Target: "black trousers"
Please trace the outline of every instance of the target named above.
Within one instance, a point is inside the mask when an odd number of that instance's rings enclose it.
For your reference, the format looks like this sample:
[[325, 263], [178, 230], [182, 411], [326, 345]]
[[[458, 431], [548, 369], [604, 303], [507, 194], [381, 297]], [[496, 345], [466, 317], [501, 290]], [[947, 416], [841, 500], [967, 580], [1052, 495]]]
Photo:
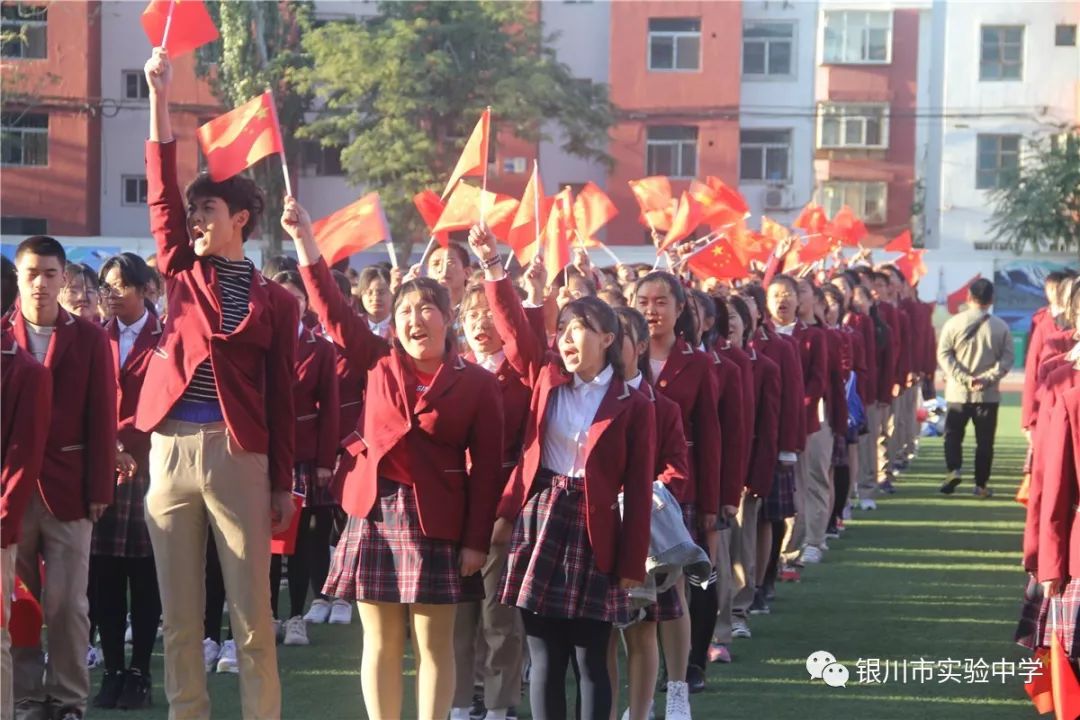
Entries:
[[851, 488], [850, 466], [834, 466], [834, 503], [831, 515], [830, 524], [835, 526], [842, 517], [844, 508], [847, 502], [849, 493]]
[[[288, 567], [288, 583], [290, 603], [290, 617], [303, 616], [309, 585], [317, 598], [326, 599], [321, 591], [329, 571], [329, 541], [333, 523], [333, 506], [306, 507], [301, 510], [296, 545], [293, 555], [289, 556]], [[282, 571], [282, 555], [273, 555], [271, 561], [270, 586], [271, 604], [274, 617], [279, 619], [278, 606], [279, 589]]]
[[153, 557], [135, 558], [91, 555], [89, 573], [94, 603], [94, 615], [99, 630], [106, 671], [121, 672], [125, 669], [125, 656], [124, 639], [129, 609], [128, 597], [130, 592], [130, 609], [133, 640], [130, 667], [148, 675], [150, 670], [150, 661], [161, 613], [161, 603]]
[[976, 487], [986, 487], [991, 473], [999, 403], [948, 403], [945, 422], [944, 448], [947, 470], [951, 472], [961, 470], [963, 466], [963, 442], [967, 425], [970, 420], [974, 425], [976, 442], [974, 476]]
[[566, 673], [573, 657], [578, 675], [579, 703], [578, 717], [582, 720], [608, 720], [611, 713], [613, 694], [607, 663], [607, 653], [611, 630], [610, 623], [587, 619], [561, 619], [544, 617], [528, 612], [522, 612], [531, 661], [530, 682], [530, 703], [533, 717], [545, 720], [567, 720], [566, 690]]

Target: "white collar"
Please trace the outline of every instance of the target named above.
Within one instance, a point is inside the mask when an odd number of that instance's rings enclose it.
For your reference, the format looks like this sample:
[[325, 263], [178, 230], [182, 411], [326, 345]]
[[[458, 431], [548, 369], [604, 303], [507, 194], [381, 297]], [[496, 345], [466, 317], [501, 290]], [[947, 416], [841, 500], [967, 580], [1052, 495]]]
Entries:
[[505, 358], [505, 352], [501, 349], [490, 355], [484, 355], [480, 353], [476, 353], [476, 363], [481, 366], [489, 369], [493, 371], [499, 367], [503, 362]]
[[117, 325], [120, 334], [131, 331], [130, 332], [137, 336], [142, 330], [149, 318], [150, 313], [144, 309], [144, 313], [140, 318], [130, 325], [126, 325], [117, 317]]
[[609, 364], [592, 380], [587, 382], [581, 379], [579, 375], [574, 373], [573, 386], [576, 391], [583, 388], [602, 388], [606, 390], [611, 383], [613, 378], [613, 367]]
[[639, 389], [643, 381], [643, 376], [639, 371], [634, 378], [626, 380], [625, 383], [634, 389]]
[[795, 321], [788, 325], [783, 325], [775, 324], [775, 332], [785, 335], [792, 335], [795, 328], [798, 324], [797, 318]]

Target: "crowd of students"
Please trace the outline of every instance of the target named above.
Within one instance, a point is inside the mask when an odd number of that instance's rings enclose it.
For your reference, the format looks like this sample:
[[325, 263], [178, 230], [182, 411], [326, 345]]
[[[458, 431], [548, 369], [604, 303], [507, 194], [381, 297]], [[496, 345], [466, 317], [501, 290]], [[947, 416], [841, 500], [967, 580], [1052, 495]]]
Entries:
[[[348, 622], [355, 602], [364, 633], [360, 681], [369, 718], [401, 718], [406, 643], [416, 651], [417, 716], [424, 718], [512, 718], [526, 679], [533, 718], [565, 719], [568, 670], [577, 675], [577, 715], [594, 719], [616, 717], [618, 637], [626, 642], [630, 719], [650, 718], [663, 659], [666, 718], [690, 718], [692, 694], [705, 689], [708, 666], [731, 661], [733, 638], [751, 638], [751, 617], [769, 612], [780, 585], [826, 557], [852, 511], [873, 511], [918, 450], [917, 405], [932, 388], [937, 356], [931, 310], [897, 266], [871, 264], [867, 253], [795, 276], [776, 272], [776, 260], [740, 283], [705, 280], [646, 266], [594, 267], [583, 249], [558, 277], [548, 277], [539, 261], [509, 273], [490, 232], [480, 225], [407, 271], [374, 265], [357, 272], [328, 267], [315, 244], [309, 215], [288, 197], [281, 221], [298, 257], [276, 256], [257, 271], [243, 250], [263, 210], [261, 190], [241, 175], [217, 183], [202, 175], [181, 191], [167, 104], [172, 69], [158, 50], [147, 65], [152, 120], [146, 150], [150, 228], [158, 248], [150, 263], [129, 252], [108, 259], [97, 274], [67, 263], [64, 247], [48, 236], [27, 238], [4, 269], [2, 570], [5, 623], [15, 576], [43, 603], [47, 645], [4, 649], [3, 696], [24, 717], [80, 718], [88, 706], [139, 708], [151, 702], [150, 655], [161, 619], [170, 718], [209, 717], [207, 670], [238, 671], [244, 718], [281, 717], [276, 643], [308, 645], [306, 623]], [[1039, 543], [1039, 574], [1055, 597], [1077, 566], [1061, 534], [1076, 510], [1076, 482], [1038, 469], [1068, 465], [1036, 450], [1030, 487]], [[657, 498], [671, 496], [682, 510], [675, 534], [697, 544], [711, 571], [701, 582], [672, 581], [645, 603], [641, 590], [661, 580], [647, 569]], [[1050, 379], [1076, 366], [1062, 323], [1075, 327], [1078, 292], [1038, 322], [1032, 346]], [[92, 700], [86, 653], [94, 628], [100, 636], [106, 671]], [[298, 512], [295, 547], [287, 557], [271, 554], [271, 537], [291, 527]], [[1039, 403], [1037, 412], [1072, 418], [1076, 396], [1062, 390], [1062, 403]], [[227, 600], [232, 638], [221, 644], [221, 614]], [[287, 575], [289, 612], [277, 604], [283, 572]], [[1060, 423], [1038, 420], [1033, 433], [1059, 432]], [[1080, 594], [1074, 580], [1062, 592], [1075, 605]], [[124, 657], [130, 615], [131, 657]]]

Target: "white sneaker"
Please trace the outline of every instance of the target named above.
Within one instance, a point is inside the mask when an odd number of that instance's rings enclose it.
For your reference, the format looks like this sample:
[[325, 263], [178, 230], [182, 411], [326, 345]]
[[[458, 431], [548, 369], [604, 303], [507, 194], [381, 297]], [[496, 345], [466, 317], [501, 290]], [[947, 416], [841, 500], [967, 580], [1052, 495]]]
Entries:
[[667, 683], [667, 696], [665, 716], [665, 720], [691, 720], [688, 687], [686, 682], [671, 681]]
[[221, 645], [210, 638], [205, 638], [203, 642], [204, 658], [204, 663], [206, 672], [212, 672], [221, 654]]
[[466, 707], [466, 708], [457, 707], [451, 709], [450, 720], [470, 720], [470, 708]]
[[819, 546], [817, 546], [819, 550], [823, 553], [829, 550], [829, 545], [828, 547], [827, 541], [823, 541]]
[[352, 605], [348, 602], [340, 599], [333, 601], [330, 611], [328, 622], [331, 624], [350, 624], [352, 617]]
[[101, 649], [92, 645], [89, 645], [86, 658], [87, 669], [93, 669], [102, 665], [104, 661], [103, 653]]
[[299, 615], [288, 619], [285, 624], [285, 632], [283, 644], [288, 646], [291, 645], [298, 645], [305, 646], [310, 644], [306, 630], [306, 624], [303, 618]]
[[860, 501], [860, 509], [866, 511], [873, 510], [877, 510], [876, 502], [872, 499], [867, 498]]
[[820, 563], [823, 557], [822, 551], [817, 547], [809, 545], [803, 548], [801, 559], [804, 564], [816, 564]]
[[741, 638], [748, 639], [752, 637], [751, 631], [746, 621], [740, 618], [734, 618], [731, 623], [731, 632], [733, 638]]
[[235, 641], [231, 639], [225, 641], [222, 647], [220, 656], [217, 663], [217, 673], [231, 673], [235, 674], [239, 673]]
[[327, 622], [329, 618], [331, 610], [331, 606], [329, 602], [320, 598], [315, 598], [304, 617], [304, 621], [315, 624], [323, 624]]

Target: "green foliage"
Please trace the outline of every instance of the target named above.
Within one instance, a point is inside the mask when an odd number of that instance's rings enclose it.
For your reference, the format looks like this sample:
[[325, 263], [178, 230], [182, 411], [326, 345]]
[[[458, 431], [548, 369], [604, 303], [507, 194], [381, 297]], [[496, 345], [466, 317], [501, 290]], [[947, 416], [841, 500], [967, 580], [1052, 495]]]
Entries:
[[[220, 32], [220, 40], [199, 49], [197, 56], [197, 72], [208, 81], [219, 100], [228, 108], [236, 107], [271, 88], [273, 93], [285, 144], [286, 155], [294, 175], [299, 166], [300, 146], [295, 136], [311, 104], [311, 94], [298, 90], [293, 78], [293, 71], [310, 65], [310, 56], [302, 49], [301, 38], [312, 29], [313, 2], [259, 0], [255, 2], [208, 2], [207, 6]], [[279, 163], [275, 158], [257, 163], [250, 173], [266, 194], [267, 202], [261, 229], [275, 251], [280, 248], [282, 233], [278, 221], [282, 209], [285, 186]]]
[[534, 4], [482, 0], [478, 2], [382, 2], [376, 15], [363, 21], [330, 22], [304, 37], [303, 46], [314, 62], [294, 72], [300, 88], [313, 94], [321, 109], [316, 119], [300, 130], [301, 137], [317, 138], [326, 146], [342, 146], [342, 164], [351, 182], [377, 188], [394, 230], [411, 241], [426, 234], [410, 200], [413, 194], [426, 187], [441, 189], [484, 106], [493, 107], [493, 136], [501, 129], [531, 141], [541, 138], [545, 123], [560, 128], [565, 150], [582, 157], [609, 162], [605, 150], [613, 113], [605, 86], [574, 78], [566, 65], [558, 61], [535, 17]]
[[1080, 254], [1080, 133], [1074, 131], [1055, 136], [1030, 140], [1019, 170], [1003, 179], [1002, 185], [989, 193], [994, 206], [989, 226], [991, 237], [1019, 253], [1029, 249], [1036, 252], [1044, 250], [1070, 251]]

